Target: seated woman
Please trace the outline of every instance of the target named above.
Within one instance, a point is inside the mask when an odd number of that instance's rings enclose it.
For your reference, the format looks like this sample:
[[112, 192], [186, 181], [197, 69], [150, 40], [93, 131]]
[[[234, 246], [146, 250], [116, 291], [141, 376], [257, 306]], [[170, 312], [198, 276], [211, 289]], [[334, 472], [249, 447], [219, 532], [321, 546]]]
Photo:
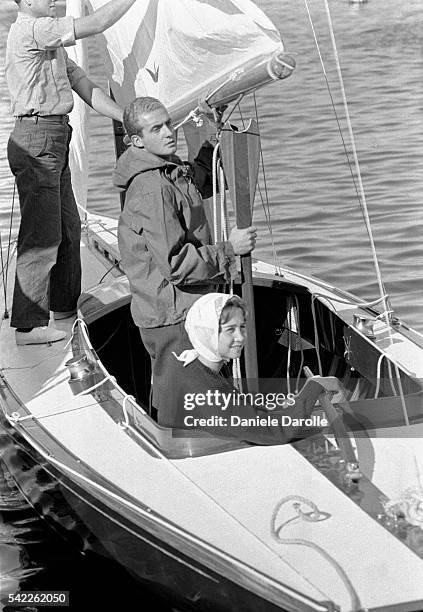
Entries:
[[300, 436], [306, 430], [300, 425], [284, 425], [287, 421], [307, 418], [313, 408], [318, 396], [323, 390], [321, 386], [313, 381], [307, 382], [302, 391], [277, 412], [260, 409], [248, 398], [234, 388], [232, 379], [222, 375], [222, 366], [227, 362], [240, 356], [245, 340], [246, 305], [239, 297], [218, 293], [209, 293], [199, 298], [187, 313], [185, 327], [193, 348], [182, 352], [171, 364], [169, 394], [165, 409], [159, 412], [159, 424], [168, 427], [205, 430], [214, 435], [236, 438], [259, 444], [282, 444]]

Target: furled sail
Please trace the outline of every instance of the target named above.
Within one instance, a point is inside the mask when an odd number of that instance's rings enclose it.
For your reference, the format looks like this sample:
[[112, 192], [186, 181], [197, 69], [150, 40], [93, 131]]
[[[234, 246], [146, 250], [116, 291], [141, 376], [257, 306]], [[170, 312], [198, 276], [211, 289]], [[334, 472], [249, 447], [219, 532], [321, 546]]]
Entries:
[[[213, 101], [227, 102], [242, 93], [256, 88], [265, 82], [278, 78], [278, 60], [272, 67], [272, 57], [277, 58], [283, 51], [282, 41], [276, 28], [260, 9], [249, 0], [138, 0], [117, 24], [104, 32], [106, 66], [113, 95], [122, 107], [137, 96], [150, 95], [159, 98], [168, 108], [175, 122], [181, 119], [196, 106], [198, 97], [218, 90], [219, 94]], [[96, 9], [105, 4], [107, 0], [90, 0], [91, 8]]]

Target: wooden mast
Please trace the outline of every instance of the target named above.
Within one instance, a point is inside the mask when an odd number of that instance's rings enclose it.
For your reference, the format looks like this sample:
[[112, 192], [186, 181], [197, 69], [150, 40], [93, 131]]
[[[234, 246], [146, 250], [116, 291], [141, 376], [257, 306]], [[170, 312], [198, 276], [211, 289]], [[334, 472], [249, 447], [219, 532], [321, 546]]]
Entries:
[[[227, 127], [222, 130], [220, 144], [225, 176], [234, 208], [237, 227], [241, 229], [249, 227], [252, 221], [252, 213], [258, 177], [260, 152], [260, 139], [258, 125], [254, 120], [250, 120], [248, 127], [244, 130], [239, 132]], [[242, 296], [247, 305], [248, 310], [247, 319], [247, 330], [245, 350], [245, 361], [248, 390], [252, 392], [258, 392], [258, 373], [255, 317], [251, 254], [241, 256], [241, 272]]]

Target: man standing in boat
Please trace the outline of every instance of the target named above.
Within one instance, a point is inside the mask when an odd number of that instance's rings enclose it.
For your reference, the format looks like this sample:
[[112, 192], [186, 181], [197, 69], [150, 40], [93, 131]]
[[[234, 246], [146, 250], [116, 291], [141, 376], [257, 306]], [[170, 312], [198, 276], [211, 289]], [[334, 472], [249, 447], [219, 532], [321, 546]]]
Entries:
[[91, 81], [80, 67], [68, 58], [64, 47], [74, 45], [76, 40], [103, 32], [123, 16], [136, 0], [112, 0], [90, 15], [75, 19], [70, 16], [56, 18], [55, 0], [15, 0], [18, 6], [18, 16], [8, 35], [6, 55], [6, 74], [11, 100], [11, 106], [16, 122], [8, 144], [8, 158], [11, 169], [16, 178], [21, 210], [21, 219], [17, 247], [17, 263], [12, 310], [11, 326], [16, 328], [16, 341], [18, 345], [39, 344], [62, 340], [67, 333], [48, 326], [51, 308], [55, 319], [62, 319], [74, 315], [81, 287], [80, 240], [80, 221], [72, 189], [68, 159], [71, 130], [68, 121], [68, 114], [73, 108], [72, 89], [90, 106], [101, 114], [116, 120], [122, 120], [122, 109]]
[[135, 323], [140, 329], [141, 338], [152, 360], [153, 382], [152, 406], [158, 410], [165, 404], [170, 382], [166, 380], [167, 362], [190, 345], [184, 326], [185, 314], [199, 296], [214, 291], [219, 283], [229, 283], [236, 275], [235, 255], [249, 254], [255, 247], [256, 231], [254, 227], [243, 229], [233, 228], [227, 241], [213, 244], [202, 200], [211, 195], [210, 171], [213, 147], [206, 141], [193, 164], [183, 163], [176, 155], [176, 138], [168, 111], [158, 99], [140, 96], [124, 109], [123, 123], [132, 145], [118, 160], [113, 183], [125, 193], [125, 205], [119, 221], [118, 239], [123, 266], [130, 283], [132, 295], [131, 311]]

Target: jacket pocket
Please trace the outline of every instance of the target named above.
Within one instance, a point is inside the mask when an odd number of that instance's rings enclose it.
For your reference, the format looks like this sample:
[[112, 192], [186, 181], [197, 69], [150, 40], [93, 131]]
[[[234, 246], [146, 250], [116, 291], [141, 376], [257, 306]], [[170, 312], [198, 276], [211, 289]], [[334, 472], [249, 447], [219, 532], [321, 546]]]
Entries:
[[173, 284], [166, 279], [163, 280], [159, 287], [158, 296], [160, 297], [160, 301], [163, 307], [163, 314], [168, 317], [170, 317], [171, 322], [176, 311], [176, 293], [177, 289]]
[[142, 235], [143, 231], [143, 224], [141, 219], [138, 215], [132, 214], [130, 214], [129, 222], [129, 226], [131, 230], [140, 235]]
[[142, 256], [145, 260], [144, 251], [146, 254], [149, 250], [145, 239], [144, 232], [143, 224], [140, 216], [132, 213], [125, 213], [125, 210], [122, 215], [126, 224], [129, 229], [129, 235], [131, 235], [130, 241], [133, 245], [138, 251], [141, 257]]

